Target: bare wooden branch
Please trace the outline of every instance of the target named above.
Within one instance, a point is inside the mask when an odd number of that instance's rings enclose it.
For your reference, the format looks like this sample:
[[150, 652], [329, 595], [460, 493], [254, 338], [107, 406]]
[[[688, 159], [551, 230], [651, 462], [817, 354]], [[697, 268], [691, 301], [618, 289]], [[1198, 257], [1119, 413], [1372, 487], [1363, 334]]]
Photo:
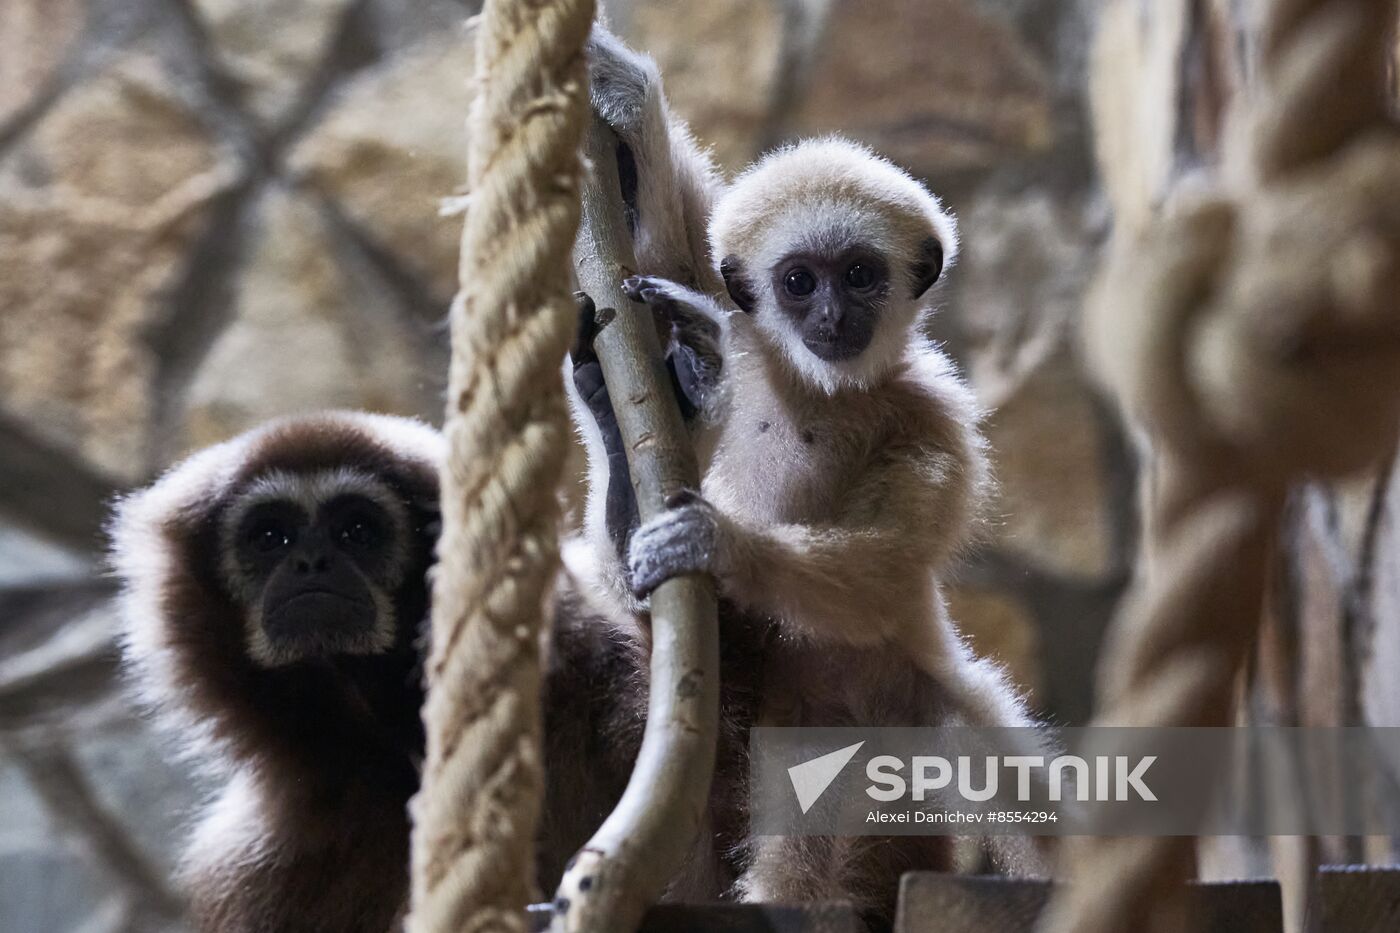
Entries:
[[[647, 907], [657, 899], [687, 854], [700, 829], [713, 772], [717, 731], [719, 667], [714, 581], [702, 575], [688, 575], [663, 583], [650, 598], [653, 638], [648, 718], [640, 753], [621, 801], [567, 871], [560, 887], [553, 930], [609, 932], [636, 930]], [[595, 343], [622, 435], [642, 521], [664, 512], [668, 497], [683, 489], [699, 489], [698, 465], [665, 371], [660, 345], [649, 313], [635, 308], [619, 288], [635, 262], [623, 211], [616, 159], [617, 137], [596, 117], [586, 136], [585, 152], [592, 168], [582, 189], [583, 216], [574, 258], [579, 284], [594, 299], [603, 325]]]

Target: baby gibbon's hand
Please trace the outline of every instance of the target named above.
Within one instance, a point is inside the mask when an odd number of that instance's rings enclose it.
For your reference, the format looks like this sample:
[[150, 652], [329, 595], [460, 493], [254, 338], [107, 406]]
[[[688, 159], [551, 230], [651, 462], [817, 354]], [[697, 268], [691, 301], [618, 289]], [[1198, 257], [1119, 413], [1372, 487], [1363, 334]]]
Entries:
[[671, 497], [667, 503], [667, 511], [641, 525], [631, 538], [628, 555], [629, 581], [635, 596], [645, 597], [663, 582], [677, 576], [690, 573], [716, 573], [721, 549], [721, 519], [716, 509], [696, 492], [684, 491]]

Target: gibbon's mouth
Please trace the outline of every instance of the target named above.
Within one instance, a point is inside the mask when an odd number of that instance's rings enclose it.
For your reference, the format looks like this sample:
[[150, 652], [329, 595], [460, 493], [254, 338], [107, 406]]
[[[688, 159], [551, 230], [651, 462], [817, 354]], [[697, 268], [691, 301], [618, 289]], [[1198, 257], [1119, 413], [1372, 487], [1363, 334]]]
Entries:
[[303, 590], [289, 598], [280, 606], [279, 610], [294, 606], [300, 603], [310, 602], [314, 603], [324, 601], [330, 603], [336, 602], [367, 606], [372, 603], [369, 599], [357, 594], [350, 594], [327, 588], [316, 588]]
[[804, 345], [816, 356], [820, 359], [827, 362], [837, 362], [849, 360], [858, 356], [865, 350], [869, 343], [869, 339], [863, 339], [847, 337], [843, 337], [830, 340], [824, 340], [813, 338], [804, 338]]
[[306, 640], [322, 643], [345, 636], [358, 636], [372, 629], [377, 613], [373, 602], [366, 596], [353, 595], [329, 589], [311, 589], [298, 592], [271, 608], [264, 618], [263, 627], [269, 639], [296, 644]]

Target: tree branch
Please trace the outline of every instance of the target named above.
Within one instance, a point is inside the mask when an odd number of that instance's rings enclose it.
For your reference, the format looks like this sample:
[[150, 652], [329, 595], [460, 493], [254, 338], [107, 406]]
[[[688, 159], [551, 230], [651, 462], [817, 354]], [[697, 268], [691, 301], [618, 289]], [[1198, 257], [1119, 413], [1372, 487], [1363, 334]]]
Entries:
[[[648, 718], [637, 762], [621, 801], [567, 870], [559, 888], [554, 931], [633, 931], [680, 866], [701, 828], [714, 766], [718, 713], [719, 662], [714, 581], [703, 575], [685, 575], [662, 584], [650, 597], [653, 637]], [[625, 221], [616, 158], [617, 140], [611, 129], [595, 116], [584, 143], [590, 167], [582, 189], [582, 222], [574, 256], [579, 285], [594, 299], [602, 326], [594, 343], [617, 416], [642, 522], [663, 512], [672, 493], [700, 487], [697, 461], [669, 383], [651, 313], [635, 310], [619, 286], [634, 269], [633, 250]]]

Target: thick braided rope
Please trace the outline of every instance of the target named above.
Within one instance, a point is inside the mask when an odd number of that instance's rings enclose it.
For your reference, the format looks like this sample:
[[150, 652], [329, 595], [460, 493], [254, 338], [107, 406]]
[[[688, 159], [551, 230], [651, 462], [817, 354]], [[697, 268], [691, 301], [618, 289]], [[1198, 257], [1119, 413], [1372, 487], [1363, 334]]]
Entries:
[[[1179, 207], [1154, 227], [1115, 245], [1086, 308], [1084, 336], [1096, 368], [1129, 414], [1149, 430], [1154, 448], [1146, 529], [1146, 567], [1120, 614], [1101, 666], [1099, 725], [1160, 726], [1229, 725], [1234, 681], [1256, 636], [1283, 495], [1289, 483], [1306, 476], [1338, 476], [1377, 461], [1395, 447], [1400, 408], [1400, 149], [1389, 121], [1383, 81], [1395, 0], [1272, 0], [1263, 23], [1261, 94], [1248, 99], [1232, 116], [1226, 199]], [[1058, 892], [1040, 926], [1051, 933], [1182, 930], [1180, 882], [1189, 876], [1195, 841], [1188, 837], [1068, 839], [1063, 861], [1071, 883]]]
[[476, 95], [470, 116], [469, 180], [471, 199], [462, 241], [459, 294], [451, 313], [452, 356], [445, 430], [450, 450], [442, 478], [443, 528], [433, 586], [432, 646], [427, 666], [427, 753], [422, 791], [413, 800], [412, 893], [408, 929], [417, 933], [525, 930], [524, 907], [534, 896], [533, 842], [543, 790], [540, 733], [540, 645], [546, 602], [557, 565], [558, 489], [570, 432], [559, 369], [575, 324], [570, 287], [571, 252], [579, 223], [580, 143], [589, 112], [583, 46], [594, 16], [594, 0], [489, 0], [477, 26]]

